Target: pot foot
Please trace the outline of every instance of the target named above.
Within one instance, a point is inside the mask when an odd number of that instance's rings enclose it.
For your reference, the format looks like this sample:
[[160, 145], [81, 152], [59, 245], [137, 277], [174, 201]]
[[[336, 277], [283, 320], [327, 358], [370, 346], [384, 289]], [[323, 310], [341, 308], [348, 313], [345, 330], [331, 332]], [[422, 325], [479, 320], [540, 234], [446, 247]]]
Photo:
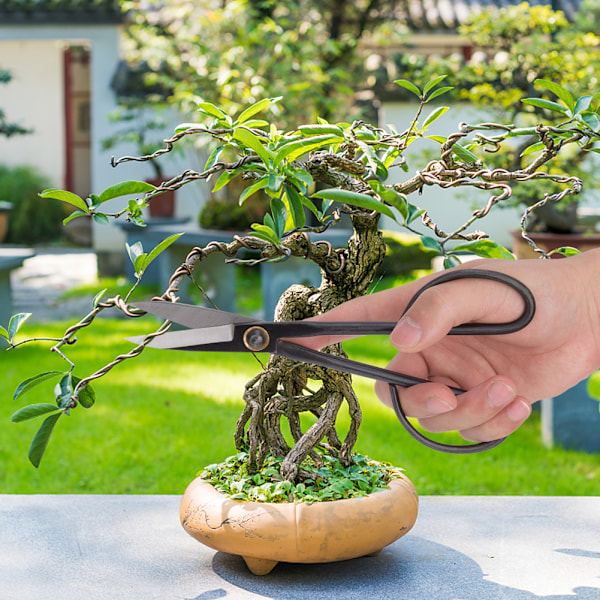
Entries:
[[379, 555], [382, 551], [382, 549], [380, 549], [365, 555], [368, 557], [375, 557]]
[[272, 571], [274, 567], [278, 564], [278, 561], [268, 559], [264, 559], [244, 556], [243, 558], [249, 570], [255, 575], [261, 576], [266, 575]]

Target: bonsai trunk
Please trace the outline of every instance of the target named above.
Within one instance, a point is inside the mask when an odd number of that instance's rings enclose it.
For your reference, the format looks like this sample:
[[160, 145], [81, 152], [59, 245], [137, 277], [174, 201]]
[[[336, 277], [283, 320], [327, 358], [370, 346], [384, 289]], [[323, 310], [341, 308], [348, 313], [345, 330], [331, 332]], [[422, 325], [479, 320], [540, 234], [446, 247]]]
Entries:
[[[361, 410], [351, 385], [351, 376], [336, 371], [272, 356], [264, 370], [247, 384], [244, 398], [246, 405], [238, 421], [235, 436], [236, 447], [249, 453], [249, 472], [256, 472], [268, 454], [284, 459], [282, 465], [282, 477], [291, 480], [304, 476], [299, 466], [310, 453], [318, 462], [320, 456], [314, 450], [319, 444], [348, 467], [351, 463], [351, 455], [361, 421]], [[353, 234], [346, 249], [336, 251], [312, 253], [311, 248], [325, 242], [313, 245], [307, 237], [299, 234], [292, 243], [292, 253], [316, 262], [322, 269], [322, 281], [319, 289], [295, 284], [281, 296], [276, 311], [275, 320], [297, 320], [317, 315], [351, 299], [366, 293], [385, 254], [385, 245], [378, 229], [379, 215], [352, 215]], [[348, 407], [351, 423], [342, 441], [335, 428], [336, 418], [345, 401]], [[300, 417], [302, 411], [316, 416], [316, 422], [303, 432]], [[286, 422], [295, 446], [289, 446], [282, 432]], [[342, 355], [343, 351], [340, 345], [327, 347], [326, 352]]]

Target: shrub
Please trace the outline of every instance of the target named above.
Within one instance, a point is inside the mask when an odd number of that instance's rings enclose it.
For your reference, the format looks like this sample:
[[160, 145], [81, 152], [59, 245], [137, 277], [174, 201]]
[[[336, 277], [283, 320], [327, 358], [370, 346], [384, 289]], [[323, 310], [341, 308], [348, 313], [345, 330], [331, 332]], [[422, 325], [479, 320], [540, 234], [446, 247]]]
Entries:
[[11, 167], [0, 165], [0, 199], [11, 202], [13, 206], [10, 214], [6, 241], [10, 243], [29, 244], [35, 244], [57, 240], [62, 235], [62, 221], [65, 216], [64, 209], [60, 201], [52, 199], [40, 199], [38, 195], [43, 189], [50, 187], [47, 178], [32, 167], [27, 166]]

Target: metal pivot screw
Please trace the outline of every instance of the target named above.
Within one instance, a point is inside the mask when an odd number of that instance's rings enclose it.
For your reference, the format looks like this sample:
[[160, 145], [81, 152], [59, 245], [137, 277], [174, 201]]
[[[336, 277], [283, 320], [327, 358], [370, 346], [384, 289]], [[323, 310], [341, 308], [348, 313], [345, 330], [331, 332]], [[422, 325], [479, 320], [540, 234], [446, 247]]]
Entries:
[[244, 332], [243, 339], [244, 344], [249, 350], [258, 352], [264, 350], [269, 345], [270, 339], [268, 332], [263, 328], [259, 326], [252, 326]]

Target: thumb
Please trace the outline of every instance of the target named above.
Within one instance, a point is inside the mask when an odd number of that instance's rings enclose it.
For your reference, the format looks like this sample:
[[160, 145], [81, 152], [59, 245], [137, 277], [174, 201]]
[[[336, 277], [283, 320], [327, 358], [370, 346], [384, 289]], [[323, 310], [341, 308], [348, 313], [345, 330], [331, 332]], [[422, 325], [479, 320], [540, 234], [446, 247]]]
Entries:
[[391, 341], [396, 349], [405, 352], [419, 352], [444, 338], [452, 328], [465, 323], [499, 323], [508, 322], [519, 317], [523, 309], [523, 301], [517, 292], [499, 282], [474, 278], [449, 281], [438, 287], [434, 279], [430, 287], [424, 290], [402, 316], [391, 335]]

